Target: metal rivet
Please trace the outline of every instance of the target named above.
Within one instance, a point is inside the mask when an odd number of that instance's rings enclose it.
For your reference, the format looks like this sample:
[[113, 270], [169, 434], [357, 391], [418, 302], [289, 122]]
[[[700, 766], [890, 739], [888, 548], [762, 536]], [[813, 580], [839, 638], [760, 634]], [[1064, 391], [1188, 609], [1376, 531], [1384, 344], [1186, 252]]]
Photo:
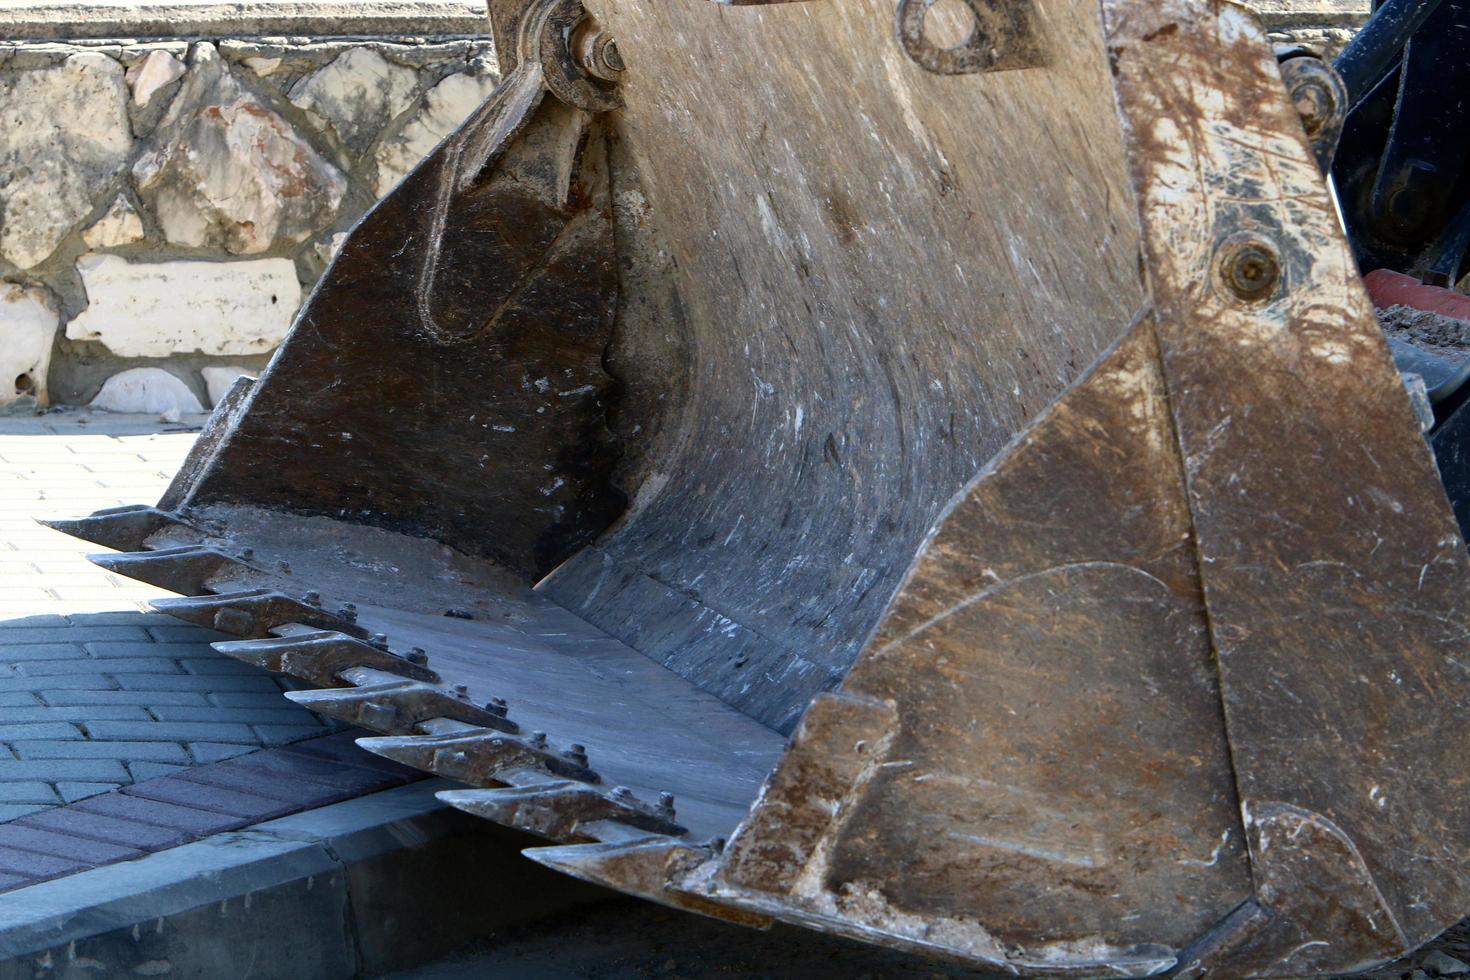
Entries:
[[1258, 239], [1245, 239], [1227, 243], [1221, 251], [1219, 262], [1220, 276], [1227, 288], [1240, 299], [1254, 302], [1274, 293], [1281, 274], [1281, 266], [1277, 252], [1270, 244]]
[[546, 745], [547, 739], [547, 733], [540, 731], [533, 731], [530, 736], [530, 741], [533, 746], [537, 748], [542, 748]]
[[388, 646], [388, 637], [386, 633], [373, 633], [370, 639], [370, 643], [375, 646], [386, 650]]
[[671, 819], [675, 816], [675, 795], [669, 792], [662, 792], [659, 797], [658, 808], [662, 814]]
[[316, 591], [308, 591], [302, 597], [302, 602], [307, 605], [320, 607], [322, 601], [320, 593]]
[[421, 647], [414, 647], [407, 652], [404, 657], [408, 662], [419, 665], [423, 665], [428, 663], [428, 655]]
[[246, 548], [241, 549], [239, 556], [241, 560], [247, 561], [252, 559], [255, 553], [253, 548], [246, 547]]
[[453, 688], [453, 692], [458, 699], [462, 700], [469, 700], [469, 690], [467, 685], [455, 685]]

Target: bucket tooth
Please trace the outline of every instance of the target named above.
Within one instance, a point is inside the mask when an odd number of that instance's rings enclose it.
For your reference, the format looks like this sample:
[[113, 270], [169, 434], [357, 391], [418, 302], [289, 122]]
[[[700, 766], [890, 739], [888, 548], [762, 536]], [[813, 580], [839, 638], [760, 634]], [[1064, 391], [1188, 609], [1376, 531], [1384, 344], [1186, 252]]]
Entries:
[[75, 519], [44, 520], [39, 523], [72, 536], [116, 551], [133, 552], [144, 550], [147, 540], [157, 532], [173, 527], [188, 527], [173, 515], [150, 505], [134, 505], [100, 510], [88, 516]]
[[[287, 692], [288, 698], [314, 711], [347, 722], [390, 734], [410, 734], [424, 721], [444, 718], [508, 734], [518, 734], [519, 726], [502, 716], [429, 684], [411, 680], [375, 683], [352, 687], [321, 690]], [[302, 676], [288, 668], [296, 653], [286, 655], [287, 669], [282, 672], [295, 676]]]
[[774, 922], [769, 916], [712, 901], [687, 884], [712, 867], [719, 853], [718, 843], [701, 845], [659, 837], [629, 842], [610, 842], [531, 848], [522, 852], [528, 859], [581, 880], [650, 900], [670, 907], [753, 928], [768, 929]]
[[344, 672], [354, 668], [369, 668], [412, 681], [436, 683], [440, 680], [434, 671], [397, 656], [390, 651], [339, 632], [323, 631], [258, 639], [213, 643], [215, 649], [237, 659], [323, 687], [334, 687], [342, 684]]
[[607, 821], [655, 834], [673, 837], [683, 836], [688, 831], [656, 809], [640, 801], [627, 788], [619, 787], [606, 791], [571, 781], [492, 789], [448, 790], [436, 794], [438, 799], [459, 809], [509, 827], [556, 840], [574, 842], [593, 842], [601, 839], [589, 825]]
[[301, 624], [365, 639], [370, 635], [367, 630], [318, 606], [301, 601], [274, 590], [263, 589], [215, 596], [152, 600], [151, 604], [155, 609], [190, 623], [253, 639], [262, 639], [272, 636], [275, 629], [293, 623]]
[[548, 773], [553, 776], [588, 783], [599, 783], [602, 777], [581, 762], [550, 750], [535, 736], [525, 738], [487, 731], [447, 735], [403, 736], [358, 739], [358, 744], [366, 750], [406, 765], [477, 786], [508, 784], [510, 773], [519, 770]]
[[211, 548], [195, 546], [186, 546], [161, 550], [94, 554], [88, 556], [88, 560], [103, 568], [169, 591], [188, 596], [198, 596], [212, 591], [213, 584], [232, 571], [237, 573], [248, 572], [249, 567], [237, 559]]

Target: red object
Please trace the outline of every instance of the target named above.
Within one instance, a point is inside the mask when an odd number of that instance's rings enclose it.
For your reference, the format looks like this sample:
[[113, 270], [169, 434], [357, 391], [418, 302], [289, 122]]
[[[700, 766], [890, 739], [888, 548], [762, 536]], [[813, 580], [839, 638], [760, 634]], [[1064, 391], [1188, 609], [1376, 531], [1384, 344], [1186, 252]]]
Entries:
[[1400, 305], [1441, 314], [1457, 319], [1470, 321], [1470, 296], [1447, 288], [1425, 284], [1411, 276], [1386, 269], [1377, 269], [1365, 276], [1363, 282], [1375, 306], [1380, 309]]

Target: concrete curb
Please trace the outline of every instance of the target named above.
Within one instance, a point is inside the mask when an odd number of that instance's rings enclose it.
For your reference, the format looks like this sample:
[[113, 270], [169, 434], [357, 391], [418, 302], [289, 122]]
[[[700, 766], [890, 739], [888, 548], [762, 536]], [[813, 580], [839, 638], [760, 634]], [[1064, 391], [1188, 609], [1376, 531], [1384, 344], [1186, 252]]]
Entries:
[[0, 898], [0, 980], [138, 975], [354, 977], [417, 965], [504, 926], [605, 897], [608, 893], [554, 874], [522, 858], [518, 851], [536, 841], [442, 806], [432, 795], [450, 784], [429, 780], [203, 839], [133, 861], [103, 867], [13, 891]]

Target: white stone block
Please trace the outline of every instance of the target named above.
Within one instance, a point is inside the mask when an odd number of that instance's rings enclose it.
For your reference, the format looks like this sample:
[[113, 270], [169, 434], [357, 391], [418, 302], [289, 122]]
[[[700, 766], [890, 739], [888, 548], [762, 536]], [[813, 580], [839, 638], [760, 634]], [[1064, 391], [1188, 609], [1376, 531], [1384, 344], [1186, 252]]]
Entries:
[[428, 93], [418, 114], [394, 137], [381, 144], [376, 151], [377, 173], [375, 189], [381, 197], [390, 190], [448, 135], [460, 126], [469, 115], [482, 104], [494, 89], [499, 79], [493, 74], [460, 73], [446, 77]]
[[204, 408], [192, 391], [181, 379], [160, 368], [133, 368], [109, 377], [90, 404], [92, 408], [109, 412], [167, 416], [176, 420], [180, 415], [202, 413]]
[[44, 287], [0, 283], [0, 406], [10, 405], [20, 400], [33, 399], [36, 405], [47, 404], [47, 375], [55, 336], [59, 323], [59, 308], [54, 296]]
[[242, 366], [229, 365], [231, 366], [208, 366], [201, 369], [201, 374], [205, 382], [211, 407], [217, 405], [239, 377], [257, 378], [257, 372]]
[[139, 215], [125, 196], [119, 195], [103, 216], [92, 226], [83, 232], [83, 240], [88, 247], [94, 249], [116, 247], [136, 243], [145, 239], [145, 232]]
[[385, 123], [409, 107], [417, 90], [417, 77], [414, 71], [389, 61], [376, 51], [366, 48], [351, 48], [317, 71], [297, 82], [290, 91], [290, 100], [321, 125], [330, 128], [349, 147], [360, 151], [374, 139]]
[[67, 338], [100, 342], [118, 356], [158, 357], [193, 352], [215, 355], [259, 354], [270, 351], [284, 338], [303, 298], [293, 262], [283, 258], [222, 262], [178, 261], [155, 263], [131, 263], [116, 255], [86, 254], [77, 263], [90, 305], [67, 325]]
[[157, 92], [182, 76], [186, 70], [183, 64], [172, 54], [163, 50], [154, 50], [127, 71], [126, 78], [131, 87], [135, 105], [144, 106], [150, 103]]
[[25, 270], [47, 259], [60, 243], [97, 204], [96, 195], [123, 171], [134, 144], [126, 110], [127, 93], [122, 65], [105, 55], [90, 52], [73, 55], [57, 67], [10, 71], [0, 77], [0, 215], [0, 254]]

